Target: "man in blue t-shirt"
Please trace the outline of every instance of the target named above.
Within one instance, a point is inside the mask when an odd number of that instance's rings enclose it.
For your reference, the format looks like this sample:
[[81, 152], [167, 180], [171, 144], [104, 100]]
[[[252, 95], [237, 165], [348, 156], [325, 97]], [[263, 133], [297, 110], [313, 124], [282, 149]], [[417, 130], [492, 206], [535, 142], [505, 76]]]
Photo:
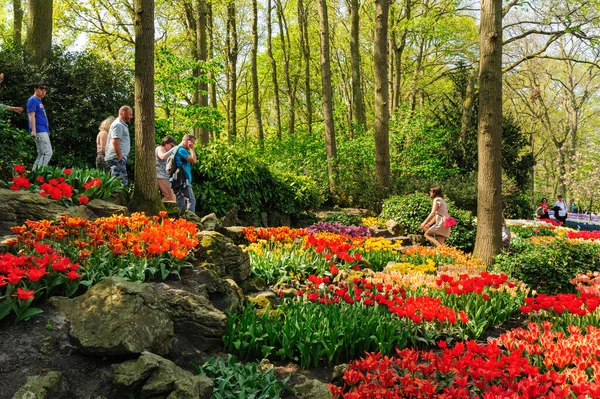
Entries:
[[29, 126], [29, 130], [32, 136], [35, 140], [37, 151], [37, 156], [32, 169], [42, 166], [47, 166], [51, 158], [53, 153], [49, 135], [49, 126], [48, 121], [42, 101], [46, 94], [47, 89], [44, 83], [41, 82], [34, 85], [34, 95], [28, 99], [26, 107], [28, 115]]
[[195, 212], [196, 201], [192, 187], [192, 182], [191, 165], [196, 164], [197, 160], [194, 148], [196, 137], [190, 134], [186, 134], [183, 138], [180, 147], [175, 156], [175, 163], [178, 168], [172, 178], [172, 187], [175, 194], [180, 213], [183, 213], [187, 209], [188, 211]]

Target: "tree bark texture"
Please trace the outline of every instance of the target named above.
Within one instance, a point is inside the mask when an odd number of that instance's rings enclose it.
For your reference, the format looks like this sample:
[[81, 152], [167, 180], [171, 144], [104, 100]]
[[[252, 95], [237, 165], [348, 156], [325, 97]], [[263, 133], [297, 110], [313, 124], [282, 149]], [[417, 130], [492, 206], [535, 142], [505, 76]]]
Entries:
[[236, 10], [234, 1], [233, 0], [228, 3], [227, 10], [227, 40], [228, 62], [228, 75], [229, 79], [228, 102], [228, 138], [231, 142], [235, 140], [237, 133], [237, 114], [236, 110], [237, 104], [237, 68], [238, 46], [236, 19]]
[[289, 35], [289, 31], [287, 27], [287, 22], [285, 18], [284, 9], [281, 0], [275, 0], [279, 27], [280, 29], [280, 38], [284, 64], [283, 69], [289, 106], [288, 115], [288, 134], [293, 135], [295, 128], [295, 100], [298, 76], [295, 77], [293, 82], [290, 73], [290, 59], [291, 47]]
[[350, 48], [352, 71], [352, 113], [353, 121], [356, 125], [361, 127], [366, 130], [366, 122], [365, 107], [361, 87], [361, 62], [360, 53], [359, 30], [359, 16], [360, 4], [359, 0], [351, 0], [350, 5], [351, 32], [350, 41]]
[[156, 176], [155, 155], [155, 128], [154, 87], [154, 0], [135, 0], [135, 18], [134, 22], [135, 40], [135, 68], [134, 72], [135, 82], [135, 140], [136, 148], [135, 182], [132, 200], [129, 205], [130, 209], [137, 211], [143, 211], [151, 215], [155, 215], [164, 208], [159, 195]]
[[277, 75], [277, 64], [273, 54], [272, 48], [272, 5], [271, 0], [268, 0], [267, 21], [267, 50], [271, 65], [271, 67], [275, 104], [276, 115], [277, 123], [277, 137], [280, 141], [282, 138], [281, 111], [279, 93], [279, 87]]
[[500, 252], [501, 246], [502, 214], [502, 190], [501, 167], [502, 139], [502, 0], [481, 0], [480, 45], [480, 69], [478, 147], [478, 223], [475, 250], [475, 256], [479, 257], [487, 266], [493, 262], [493, 257]]
[[[196, 43], [196, 61], [208, 62], [207, 35], [207, 6], [205, 0], [196, 0], [194, 6], [195, 31]], [[197, 103], [202, 107], [209, 107], [208, 96], [208, 85], [205, 79], [201, 79], [197, 86], [196, 99]], [[208, 145], [209, 141], [209, 130], [205, 127], [198, 127], [199, 139], [202, 145]], [[206, 72], [204, 69], [199, 67], [197, 70], [197, 76], [199, 77]]]
[[[212, 6], [212, 2], [208, 2], [206, 5], [207, 9], [208, 27], [209, 34], [208, 55], [209, 59], [213, 60], [214, 56], [214, 23]], [[216, 79], [212, 70], [209, 74], [210, 83], [209, 84], [209, 90], [210, 104], [215, 110], [218, 106], [217, 102], [216, 85]], [[216, 131], [211, 133], [216, 138], [218, 138], [219, 133]]]
[[387, 190], [390, 184], [390, 162], [389, 139], [389, 105], [387, 49], [388, 43], [388, 18], [389, 14], [390, 0], [375, 0], [374, 54], [374, 77], [375, 99], [374, 103], [375, 113], [375, 130], [374, 134], [375, 146], [375, 158], [376, 180], [378, 184], [382, 189]]
[[304, 0], [298, 0], [298, 10], [300, 33], [300, 39], [302, 54], [303, 54], [305, 86], [306, 109], [307, 119], [307, 125], [309, 134], [312, 133], [313, 113], [311, 96], [311, 84], [310, 61], [310, 49], [308, 29], [308, 20], [309, 13], [308, 4], [304, 6]]
[[25, 43], [25, 50], [31, 56], [31, 60], [34, 65], [40, 66], [44, 64], [50, 54], [52, 45], [53, 5], [53, 0], [29, 0], [27, 35]]
[[329, 43], [329, 29], [327, 3], [326, 0], [318, 0], [318, 8], [320, 24], [320, 32], [321, 54], [320, 53], [323, 100], [322, 99], [326, 150], [328, 165], [329, 188], [332, 193], [336, 193], [336, 161], [337, 153], [335, 137], [333, 114], [333, 99], [331, 81], [330, 52]]
[[22, 36], [23, 14], [22, 4], [21, 0], [13, 0], [13, 40], [15, 44], [22, 44]]
[[255, 119], [258, 140], [259, 142], [260, 148], [264, 148], [264, 133], [262, 121], [262, 117], [260, 105], [259, 92], [258, 72], [257, 67], [258, 39], [258, 9], [257, 0], [252, 0], [252, 11], [253, 15], [252, 24], [252, 44], [251, 65], [252, 81], [253, 103], [253, 108]]

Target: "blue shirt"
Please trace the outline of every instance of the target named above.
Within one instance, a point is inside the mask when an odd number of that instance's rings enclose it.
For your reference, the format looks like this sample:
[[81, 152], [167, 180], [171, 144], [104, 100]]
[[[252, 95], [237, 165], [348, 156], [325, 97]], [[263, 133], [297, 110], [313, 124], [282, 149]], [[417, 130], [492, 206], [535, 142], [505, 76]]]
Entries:
[[190, 162], [186, 161], [186, 158], [190, 156], [191, 154], [184, 147], [180, 147], [175, 157], [175, 162], [177, 167], [182, 167], [185, 172], [186, 172], [188, 179], [191, 185], [192, 179], [191, 170], [191, 166]]
[[[31, 112], [35, 112], [35, 121], [36, 133], [49, 133], [49, 126], [47, 118], [44, 107], [41, 100], [35, 96], [33, 96], [28, 99], [26, 107], [27, 109], [27, 115]], [[27, 118], [29, 123], [29, 132], [32, 132], [31, 123], [29, 122], [29, 118]]]

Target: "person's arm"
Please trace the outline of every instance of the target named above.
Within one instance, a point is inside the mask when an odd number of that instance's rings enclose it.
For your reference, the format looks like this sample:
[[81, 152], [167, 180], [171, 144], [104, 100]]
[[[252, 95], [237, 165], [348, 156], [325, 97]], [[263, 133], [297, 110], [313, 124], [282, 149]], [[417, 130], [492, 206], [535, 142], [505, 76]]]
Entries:
[[21, 107], [15, 107], [6, 105], [5, 108], [5, 109], [19, 114], [23, 112], [23, 108]]
[[108, 137], [108, 132], [104, 131], [101, 131], [98, 136], [97, 139], [97, 143], [102, 150], [103, 151], [105, 151]]
[[189, 156], [185, 158], [186, 161], [193, 165], [194, 164], [196, 164], [197, 160], [195, 151], [193, 145], [190, 145], [188, 149], [188, 151], [190, 154]]
[[120, 161], [123, 159], [120, 146], [120, 139], [115, 137], [112, 140], [112, 144], [118, 161]]
[[32, 134], [35, 138], [37, 136], [35, 118], [35, 111], [32, 111], [28, 113], [29, 121], [31, 129], [31, 136]]
[[172, 148], [168, 151], [165, 151], [164, 147], [161, 144], [158, 148], [157, 152], [157, 156], [160, 160], [164, 160], [168, 158], [175, 150], [179, 150], [177, 149], [180, 147], [176, 146]]

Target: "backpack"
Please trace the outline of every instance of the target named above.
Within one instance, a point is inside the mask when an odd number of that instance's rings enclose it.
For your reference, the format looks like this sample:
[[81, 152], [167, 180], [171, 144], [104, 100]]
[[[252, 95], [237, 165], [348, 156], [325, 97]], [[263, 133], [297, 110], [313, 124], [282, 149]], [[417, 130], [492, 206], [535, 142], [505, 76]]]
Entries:
[[181, 146], [179, 145], [175, 147], [175, 151], [173, 151], [172, 155], [171, 153], [167, 159], [166, 166], [166, 172], [169, 177], [173, 177], [173, 176], [177, 169], [177, 164], [176, 166], [175, 158]]
[[545, 211], [543, 207], [541, 206], [537, 208], [536, 213], [539, 216], [543, 216], [545, 213]]

